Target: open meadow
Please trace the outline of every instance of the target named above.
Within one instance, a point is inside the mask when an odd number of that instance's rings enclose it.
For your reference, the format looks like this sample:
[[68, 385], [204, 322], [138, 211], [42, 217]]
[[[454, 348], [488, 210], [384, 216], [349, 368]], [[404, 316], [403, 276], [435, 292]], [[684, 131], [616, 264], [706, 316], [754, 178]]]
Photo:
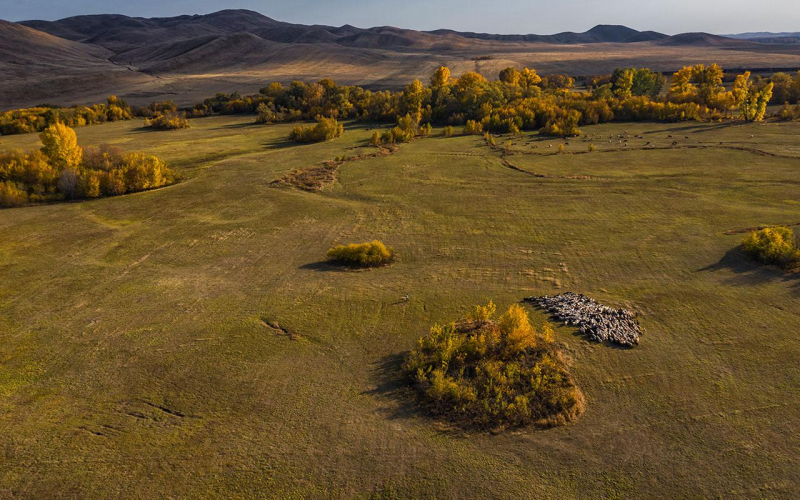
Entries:
[[[582, 137], [563, 140], [531, 134], [497, 136], [493, 148], [481, 136], [425, 137], [395, 147], [392, 154], [371, 157], [370, 135], [387, 127], [348, 123], [342, 138], [309, 146], [287, 142], [292, 125], [255, 125], [253, 115], [195, 118], [187, 131], [147, 132], [138, 119], [76, 129], [81, 146], [106, 143], [159, 156], [181, 175], [181, 182], [165, 188], [110, 198], [0, 210], [0, 498], [554, 498], [800, 498], [800, 276], [748, 260], [738, 248], [750, 227], [800, 222], [800, 123], [630, 123], [581, 126]], [[434, 323], [448, 322], [490, 299], [503, 309], [529, 296], [570, 292], [585, 293], [603, 303], [635, 311], [645, 332], [639, 345], [629, 350], [591, 342], [571, 327], [556, 327], [556, 339], [572, 359], [571, 371], [587, 402], [580, 420], [558, 428], [494, 432], [463, 430], [424, 412], [402, 375], [402, 359]], [[394, 247], [398, 258], [391, 266], [363, 271], [344, 270], [324, 262], [330, 246], [375, 239]], [[364, 159], [342, 163], [335, 182], [314, 193], [272, 184], [290, 171], [357, 154]], [[0, 148], [38, 149], [38, 134], [1, 137]], [[550, 319], [544, 312], [525, 304], [537, 326]]]

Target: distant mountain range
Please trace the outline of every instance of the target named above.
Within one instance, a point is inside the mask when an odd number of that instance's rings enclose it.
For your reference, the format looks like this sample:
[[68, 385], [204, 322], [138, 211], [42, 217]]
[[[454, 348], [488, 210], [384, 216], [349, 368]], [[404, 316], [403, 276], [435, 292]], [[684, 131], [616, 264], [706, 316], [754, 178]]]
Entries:
[[281, 22], [249, 10], [225, 10], [211, 14], [146, 19], [117, 15], [78, 16], [55, 21], [0, 22], [0, 109], [45, 102], [69, 103], [99, 100], [104, 94], [114, 92], [136, 103], [168, 97], [183, 103], [217, 91], [252, 91], [270, 80], [334, 78], [339, 81], [377, 88], [398, 87], [416, 76], [425, 78], [440, 64], [448, 64], [456, 75], [473, 69], [494, 77], [504, 66], [535, 66], [540, 72], [585, 75], [609, 73], [617, 66], [645, 65], [660, 71], [673, 71], [685, 63], [714, 62], [736, 67], [800, 67], [800, 50], [787, 41], [794, 34], [751, 34], [720, 36], [703, 33], [668, 35], [651, 31], [638, 31], [624, 26], [600, 25], [582, 33], [567, 32], [550, 35], [504, 35], [438, 30], [425, 32], [391, 27], [358, 28], [353, 26], [304, 25]]
[[778, 33], [766, 32], [751, 32], [747, 33], [727, 35], [722, 35], [729, 38], [752, 41], [761, 43], [774, 44], [796, 44], [800, 43], [800, 32], [782, 32]]
[[[453, 49], [462, 47], [471, 40], [500, 42], [564, 44], [662, 42], [668, 43], [682, 40], [680, 34], [675, 37], [651, 31], [638, 31], [624, 26], [612, 25], [599, 25], [583, 33], [565, 32], [552, 35], [501, 35], [453, 31], [445, 29], [425, 32], [391, 27], [358, 28], [347, 24], [340, 27], [295, 24], [277, 21], [256, 12], [245, 10], [224, 10], [213, 14], [159, 18], [135, 18], [119, 15], [97, 15], [72, 17], [56, 21], [25, 21], [20, 24], [69, 40], [98, 45], [113, 51], [119, 55], [146, 45], [161, 44], [169, 41], [195, 39], [206, 36], [222, 36], [235, 33], [248, 33], [265, 40], [282, 43], [325, 44], [332, 43], [347, 47], [370, 48], [426, 48]], [[710, 39], [725, 39], [714, 35], [703, 34]]]

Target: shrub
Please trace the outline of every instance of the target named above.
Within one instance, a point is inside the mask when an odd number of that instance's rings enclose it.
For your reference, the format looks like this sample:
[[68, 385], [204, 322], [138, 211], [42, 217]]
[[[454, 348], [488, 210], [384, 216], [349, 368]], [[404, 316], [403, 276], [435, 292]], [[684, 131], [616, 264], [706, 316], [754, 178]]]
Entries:
[[16, 183], [9, 181], [0, 181], [0, 207], [12, 207], [24, 205], [28, 203], [28, 196], [26, 191], [22, 189], [22, 186]]
[[471, 135], [480, 135], [483, 131], [483, 124], [474, 120], [468, 120], [465, 125], [464, 134]]
[[394, 259], [394, 252], [392, 248], [386, 246], [381, 242], [377, 240], [367, 243], [343, 245], [332, 247], [327, 253], [328, 260], [335, 262], [355, 267], [375, 267], [390, 264]]
[[191, 128], [185, 116], [172, 112], [168, 112], [163, 114], [159, 114], [151, 118], [145, 119], [145, 128], [149, 128], [155, 130], [173, 130], [186, 129]]
[[419, 114], [407, 114], [397, 118], [397, 125], [390, 130], [386, 131], [382, 134], [374, 132], [370, 141], [372, 145], [403, 143], [409, 142], [418, 137], [424, 137], [429, 136], [432, 132], [432, 125], [429, 123], [422, 125], [419, 124], [421, 118]]
[[344, 131], [344, 127], [334, 118], [328, 118], [319, 116], [315, 125], [307, 127], [299, 126], [294, 128], [290, 134], [289, 139], [294, 142], [302, 143], [319, 142], [329, 141], [341, 136]]
[[479, 307], [465, 319], [444, 326], [434, 325], [429, 335], [420, 339], [416, 347], [408, 356], [403, 366], [406, 373], [414, 380], [421, 395], [431, 406], [435, 413], [445, 415], [464, 424], [484, 427], [537, 425], [548, 426], [563, 424], [574, 420], [583, 412], [584, 402], [582, 394], [571, 378], [565, 358], [554, 344], [552, 328], [547, 324], [537, 331], [530, 323], [526, 311], [519, 305], [512, 305], [505, 314], [495, 320], [495, 305], [490, 302], [487, 306]]
[[452, 137], [454, 134], [454, 129], [452, 126], [448, 125], [449, 126], [444, 127], [442, 134], [445, 137]]
[[754, 258], [764, 263], [780, 265], [788, 268], [800, 263], [800, 249], [797, 244], [795, 235], [791, 229], [781, 226], [779, 227], [765, 228], [751, 233], [743, 242], [743, 248], [745, 252]]

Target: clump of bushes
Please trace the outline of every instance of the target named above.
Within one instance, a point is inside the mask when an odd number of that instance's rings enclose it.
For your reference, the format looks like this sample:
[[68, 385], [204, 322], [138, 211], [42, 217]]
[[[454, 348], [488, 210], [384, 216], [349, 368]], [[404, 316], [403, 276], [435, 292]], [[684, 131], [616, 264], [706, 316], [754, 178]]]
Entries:
[[300, 143], [322, 142], [332, 140], [341, 136], [344, 132], [344, 126], [338, 122], [335, 118], [328, 118], [321, 116], [317, 119], [317, 124], [308, 127], [298, 126], [293, 129], [289, 136], [289, 140]]
[[547, 324], [538, 330], [531, 325], [526, 311], [519, 305], [512, 305], [501, 317], [495, 318], [496, 308], [491, 302], [486, 306], [479, 306], [466, 318], [444, 326], [434, 325], [429, 335], [420, 339], [416, 347], [408, 356], [403, 366], [406, 373], [412, 378], [424, 400], [430, 404], [434, 412], [470, 426], [488, 427], [537, 425], [550, 426], [565, 424], [578, 418], [584, 410], [584, 398], [569, 373], [566, 359], [553, 342], [553, 329]]
[[379, 146], [383, 144], [405, 143], [413, 140], [417, 137], [426, 137], [431, 135], [432, 131], [432, 126], [430, 123], [420, 124], [421, 118], [420, 113], [410, 114], [410, 113], [398, 118], [396, 126], [390, 130], [386, 131], [382, 133], [374, 132], [369, 142], [375, 146]]
[[173, 130], [186, 129], [191, 128], [185, 116], [174, 111], [168, 111], [154, 116], [145, 120], [145, 128], [149, 128], [155, 130]]
[[125, 153], [120, 149], [108, 146], [82, 149], [78, 144], [75, 130], [56, 122], [39, 135], [44, 146], [39, 151], [23, 152], [19, 150], [0, 152], [0, 206], [9, 207], [41, 202], [111, 196], [161, 187], [175, 182], [177, 175], [156, 157], [140, 153]]
[[795, 235], [792, 230], [786, 227], [781, 226], [777, 227], [764, 228], [749, 234], [743, 243], [743, 249], [747, 254], [764, 263], [778, 265], [787, 268], [800, 266], [800, 249]]
[[328, 250], [327, 255], [328, 259], [333, 262], [354, 267], [376, 267], [390, 264], [394, 259], [394, 252], [392, 248], [377, 240], [366, 243], [354, 244], [335, 246]]
[[469, 135], [478, 135], [483, 133], [483, 124], [474, 120], [467, 120], [464, 129], [464, 134]]

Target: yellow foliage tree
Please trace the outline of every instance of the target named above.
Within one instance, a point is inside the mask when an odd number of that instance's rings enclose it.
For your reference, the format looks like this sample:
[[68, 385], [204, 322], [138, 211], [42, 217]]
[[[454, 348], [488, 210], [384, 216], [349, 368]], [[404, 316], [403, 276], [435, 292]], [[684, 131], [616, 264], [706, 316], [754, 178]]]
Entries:
[[77, 169], [81, 163], [83, 154], [82, 150], [77, 143], [77, 137], [74, 130], [60, 123], [55, 123], [46, 129], [39, 135], [43, 146], [41, 150], [50, 161], [53, 166], [60, 170], [67, 169]]
[[762, 121], [765, 115], [768, 104], [772, 97], [774, 84], [770, 83], [760, 89], [750, 81], [751, 74], [749, 71], [737, 76], [733, 87], [732, 94], [735, 105], [739, 108], [742, 118], [746, 121], [756, 122]]
[[527, 88], [535, 86], [540, 84], [542, 80], [541, 78], [534, 69], [525, 68], [521, 71], [520, 78], [520, 82], [522, 86]]
[[670, 93], [678, 95], [685, 95], [693, 93], [696, 89], [695, 85], [692, 82], [694, 71], [693, 66], [685, 66], [680, 70], [673, 74], [670, 85]]
[[500, 81], [507, 84], [516, 86], [520, 84], [521, 75], [520, 71], [513, 67], [509, 67], [504, 69], [499, 73], [499, 77]]
[[434, 74], [431, 79], [431, 87], [442, 87], [449, 84], [450, 79], [451, 75], [450, 69], [445, 66], [441, 66], [435, 70]]

